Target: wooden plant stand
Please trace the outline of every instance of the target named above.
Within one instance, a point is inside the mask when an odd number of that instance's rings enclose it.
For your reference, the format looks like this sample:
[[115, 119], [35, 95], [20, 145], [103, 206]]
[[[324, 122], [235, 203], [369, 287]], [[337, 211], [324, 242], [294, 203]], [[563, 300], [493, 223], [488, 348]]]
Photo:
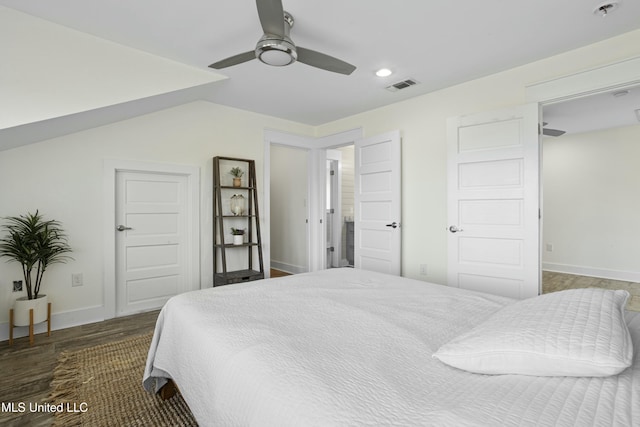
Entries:
[[[34, 316], [33, 309], [29, 309], [29, 337], [30, 347], [34, 342]], [[10, 311], [10, 316], [9, 325], [10, 329], [9, 340], [9, 345], [13, 344], [14, 315], [13, 307]], [[47, 308], [47, 336], [50, 336], [51, 330], [51, 302], [49, 302]]]

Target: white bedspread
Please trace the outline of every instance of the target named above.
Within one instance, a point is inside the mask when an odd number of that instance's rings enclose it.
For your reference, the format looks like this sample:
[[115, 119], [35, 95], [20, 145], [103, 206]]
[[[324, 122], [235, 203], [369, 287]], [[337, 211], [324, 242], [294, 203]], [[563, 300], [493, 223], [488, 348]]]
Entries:
[[[314, 273], [220, 287], [174, 296], [160, 312], [143, 379], [146, 390], [155, 391], [165, 382], [164, 378], [173, 378], [201, 426], [589, 426], [640, 426], [640, 352], [636, 351], [633, 365], [619, 375], [603, 378], [533, 377], [513, 375], [486, 376], [466, 372], [447, 366], [431, 356], [441, 344], [469, 329], [512, 300], [422, 282], [353, 269], [337, 269]], [[640, 349], [640, 315], [627, 314], [635, 349]]]

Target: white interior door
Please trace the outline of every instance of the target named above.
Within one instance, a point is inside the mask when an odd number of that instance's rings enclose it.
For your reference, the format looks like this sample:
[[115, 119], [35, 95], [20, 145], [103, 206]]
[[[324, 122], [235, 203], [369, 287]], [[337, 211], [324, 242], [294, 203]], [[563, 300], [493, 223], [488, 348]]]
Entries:
[[524, 298], [538, 295], [540, 291], [539, 242], [539, 163], [540, 151], [539, 134], [540, 110], [538, 104], [529, 104], [515, 108], [452, 118], [448, 119], [448, 285], [517, 298]]
[[159, 308], [173, 295], [189, 290], [187, 267], [188, 263], [187, 236], [188, 223], [187, 212], [188, 179], [186, 175], [116, 171], [116, 311], [119, 316]]
[[354, 245], [355, 267], [380, 272], [397, 275], [401, 275], [401, 154], [400, 131], [394, 131], [377, 136], [358, 140], [355, 143], [355, 207], [354, 216], [355, 228]]

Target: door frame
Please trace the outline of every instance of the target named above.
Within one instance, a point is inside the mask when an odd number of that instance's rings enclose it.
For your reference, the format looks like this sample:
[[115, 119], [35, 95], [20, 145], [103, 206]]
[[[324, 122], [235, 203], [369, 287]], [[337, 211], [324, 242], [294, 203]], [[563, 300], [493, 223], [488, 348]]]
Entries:
[[[270, 141], [267, 141], [267, 137], [265, 133], [265, 147], [264, 156], [265, 160], [264, 169], [264, 194], [263, 213], [262, 217], [264, 222], [261, 225], [263, 240], [263, 261], [265, 278], [270, 277], [271, 263], [271, 205], [270, 201], [271, 193], [271, 146], [277, 146], [297, 150], [305, 151], [307, 155], [307, 174], [310, 178], [310, 171], [312, 167], [312, 156], [311, 149], [307, 146], [288, 143], [282, 141], [296, 142], [295, 135], [291, 141], [288, 135], [285, 139], [270, 132], [269, 137]], [[307, 254], [306, 266], [307, 271], [311, 271], [311, 261], [312, 257], [311, 250], [312, 246], [311, 241], [311, 236], [309, 230], [311, 222], [310, 218], [313, 214], [311, 196], [311, 184], [308, 177], [307, 182], [307, 201], [306, 210], [307, 222], [305, 238], [306, 238]]]
[[538, 102], [543, 105], [553, 104], [614, 90], [620, 90], [640, 85], [640, 56], [638, 56], [571, 74], [539, 82], [531, 83], [525, 87], [526, 102]]
[[321, 219], [325, 217], [326, 207], [326, 171], [327, 151], [351, 145], [355, 145], [355, 142], [363, 138], [363, 128], [356, 128], [342, 132], [321, 137], [316, 140], [316, 161], [318, 173], [315, 181], [316, 187], [317, 204], [322, 214], [319, 220], [318, 226], [316, 231], [318, 240], [317, 248], [318, 252], [317, 265], [317, 270], [326, 268], [327, 262], [326, 240], [327, 226]]
[[[308, 224], [311, 225], [311, 216], [315, 214], [312, 206], [314, 199], [311, 195], [312, 193], [311, 173], [313, 164], [312, 159], [313, 138], [306, 136], [287, 133], [269, 129], [265, 129], [263, 140], [264, 146], [263, 181], [263, 205], [261, 209], [263, 211], [261, 228], [263, 240], [263, 256], [264, 272], [265, 278], [270, 278], [271, 260], [271, 229], [270, 225], [271, 217], [270, 211], [271, 160], [271, 146], [275, 145], [307, 150], [308, 154], [307, 158], [308, 182], [307, 190], [308, 198], [307, 210], [309, 219]], [[312, 252], [313, 244], [309, 226], [307, 226], [307, 264], [309, 271], [314, 271], [312, 267], [312, 261], [313, 257]]]
[[326, 191], [325, 176], [326, 150], [352, 144], [358, 139], [362, 138], [363, 131], [361, 127], [354, 129], [322, 137], [305, 136], [269, 129], [264, 130], [264, 167], [263, 183], [264, 193], [263, 211], [268, 213], [263, 216], [262, 230], [263, 234], [263, 256], [265, 271], [265, 277], [270, 277], [270, 269], [271, 263], [270, 250], [271, 238], [269, 213], [270, 209], [270, 148], [272, 144], [305, 149], [309, 150], [308, 179], [308, 192], [309, 226], [307, 230], [309, 271], [317, 271], [323, 269], [326, 264], [326, 256], [325, 241], [326, 229], [323, 219], [325, 215], [326, 205], [325, 199]]
[[103, 291], [104, 295], [103, 314], [105, 319], [116, 318], [116, 234], [115, 230], [116, 218], [116, 173], [121, 172], [137, 172], [178, 175], [183, 175], [187, 177], [187, 192], [186, 213], [187, 217], [186, 248], [188, 263], [185, 269], [188, 283], [192, 284], [190, 289], [195, 290], [202, 288], [200, 268], [200, 174], [200, 168], [195, 166], [127, 160], [111, 159], [105, 159], [103, 163], [103, 251]]
[[[577, 99], [597, 94], [636, 87], [640, 84], [640, 55], [601, 66], [543, 81], [535, 82], [525, 86], [525, 96], [526, 102], [537, 102], [542, 108], [541, 118], [544, 119], [544, 106]], [[538, 170], [540, 206], [539, 243], [540, 248], [539, 263], [539, 269], [540, 283], [542, 279], [543, 263], [542, 259], [544, 216], [544, 207], [542, 203], [542, 198], [544, 189], [542, 183], [542, 161]]]
[[[335, 177], [331, 181], [335, 187], [335, 192], [331, 192], [332, 204], [335, 206], [332, 218], [334, 224], [331, 224], [332, 234], [331, 240], [334, 245], [333, 258], [331, 264], [336, 264], [336, 266], [340, 266], [342, 259], [342, 228], [341, 230], [342, 221], [342, 153], [335, 149], [326, 149], [325, 152], [327, 157], [325, 162], [336, 162], [337, 168], [335, 171]], [[325, 175], [325, 183], [327, 177]]]

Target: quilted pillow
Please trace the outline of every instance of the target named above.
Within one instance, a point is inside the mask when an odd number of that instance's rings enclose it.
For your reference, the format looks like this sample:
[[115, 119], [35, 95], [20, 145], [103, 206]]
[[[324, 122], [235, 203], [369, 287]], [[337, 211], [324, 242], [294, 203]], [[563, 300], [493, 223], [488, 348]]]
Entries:
[[476, 373], [489, 374], [518, 374], [540, 376], [587, 376], [599, 377], [617, 374], [631, 365], [633, 354], [633, 347], [624, 316], [624, 309], [629, 296], [628, 291], [585, 288], [557, 292], [519, 301], [505, 307], [471, 330], [443, 345], [433, 356], [450, 366]]

